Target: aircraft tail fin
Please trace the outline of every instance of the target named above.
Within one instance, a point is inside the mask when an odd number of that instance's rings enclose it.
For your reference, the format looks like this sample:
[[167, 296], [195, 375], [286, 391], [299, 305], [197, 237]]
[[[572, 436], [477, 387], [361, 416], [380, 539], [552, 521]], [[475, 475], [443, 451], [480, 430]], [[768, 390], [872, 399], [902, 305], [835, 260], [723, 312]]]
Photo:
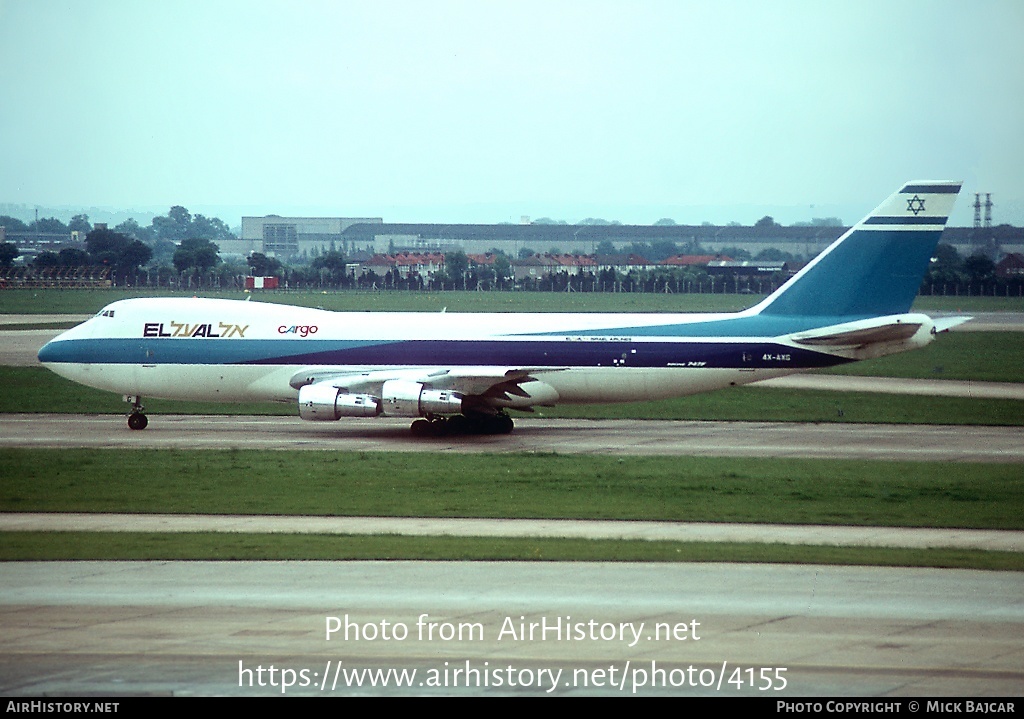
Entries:
[[752, 313], [767, 315], [858, 318], [903, 314], [909, 311], [946, 223], [962, 183], [946, 181], [915, 181], [907, 183], [814, 259], [778, 290], [752, 309]]

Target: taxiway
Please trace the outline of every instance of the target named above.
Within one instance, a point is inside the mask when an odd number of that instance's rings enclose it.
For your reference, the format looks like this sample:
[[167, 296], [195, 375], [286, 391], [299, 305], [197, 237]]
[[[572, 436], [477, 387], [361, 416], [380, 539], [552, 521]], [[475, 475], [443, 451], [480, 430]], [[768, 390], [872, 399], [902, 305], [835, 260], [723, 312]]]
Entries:
[[[1024, 582], [1020, 573], [890, 568], [700, 564], [378, 562], [23, 562], [0, 565], [0, 693], [26, 696], [111, 695], [460, 694], [749, 695], [776, 698], [819, 696], [1019, 696], [1024, 685]], [[417, 671], [408, 687], [369, 685], [365, 669]], [[523, 637], [531, 624], [584, 626], [582, 634], [550, 631]], [[510, 666], [517, 686], [484, 685], [488, 669], [505, 673]], [[338, 630], [328, 639], [331, 618], [350, 628], [348, 640]], [[282, 669], [294, 670], [294, 686], [281, 688]], [[364, 679], [361, 687], [345, 681], [342, 669]], [[556, 683], [541, 679], [543, 670], [562, 671]], [[277, 667], [277, 685], [270, 685], [269, 666]], [[454, 668], [479, 670], [456, 677]], [[265, 669], [260, 687], [256, 668]], [[431, 671], [441, 686], [430, 685]]]
[[840, 424], [624, 420], [520, 419], [511, 435], [420, 438], [410, 435], [407, 420], [399, 418], [346, 418], [332, 423], [309, 423], [295, 417], [154, 415], [145, 431], [130, 431], [120, 415], [42, 415], [5, 415], [0, 426], [0, 447], [54, 447], [220, 449], [232, 448], [412, 452], [553, 452], [571, 454], [656, 455], [833, 458], [893, 460], [1001, 462], [1024, 462], [1024, 427]]

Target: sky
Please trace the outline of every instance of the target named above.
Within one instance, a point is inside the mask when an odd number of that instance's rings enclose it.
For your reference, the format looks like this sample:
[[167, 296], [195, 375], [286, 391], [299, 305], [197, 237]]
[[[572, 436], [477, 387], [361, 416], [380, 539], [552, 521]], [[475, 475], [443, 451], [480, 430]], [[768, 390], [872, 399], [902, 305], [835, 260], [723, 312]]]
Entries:
[[523, 217], [576, 221], [589, 217], [645, 225], [667, 216], [682, 224], [752, 222], [768, 213], [784, 224], [834, 215], [852, 224], [910, 179], [952, 179], [966, 182], [951, 224], [972, 225], [974, 192], [992, 192], [994, 223], [1024, 224], [1024, 1], [998, 0], [699, 2], [638, 0], [533, 2], [230, 0], [0, 0], [0, 203], [155, 210], [181, 205], [237, 225], [242, 215], [316, 215], [383, 218], [388, 222], [520, 222]]

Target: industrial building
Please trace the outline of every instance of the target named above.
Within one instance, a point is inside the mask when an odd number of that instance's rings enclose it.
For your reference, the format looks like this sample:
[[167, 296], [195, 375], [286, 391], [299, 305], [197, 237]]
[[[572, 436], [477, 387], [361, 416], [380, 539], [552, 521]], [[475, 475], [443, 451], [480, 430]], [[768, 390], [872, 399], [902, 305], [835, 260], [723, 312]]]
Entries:
[[[521, 250], [527, 249], [534, 253], [559, 253], [594, 255], [602, 242], [610, 242], [617, 252], [630, 252], [633, 244], [673, 243], [682, 248], [700, 248], [700, 252], [717, 253], [727, 248], [740, 247], [755, 255], [766, 249], [780, 249], [798, 256], [813, 257], [835, 240], [849, 228], [833, 226], [773, 226], [769, 227], [693, 225], [650, 226], [646, 225], [438, 224], [385, 223], [382, 218], [311, 218], [269, 216], [265, 217], [243, 217], [241, 237], [237, 240], [218, 240], [221, 252], [244, 255], [260, 252], [287, 262], [308, 260], [333, 248], [349, 257], [361, 251], [371, 255], [380, 253], [460, 251], [481, 254], [497, 249], [512, 257], [518, 257]], [[998, 246], [1003, 252], [1024, 252], [1024, 229], [1006, 226], [988, 228], [946, 227], [942, 242], [954, 245], [963, 256], [970, 256], [987, 244]]]
[[253, 252], [260, 252], [287, 262], [311, 258], [331, 250], [349, 252], [357, 249], [347, 244], [343, 232], [354, 224], [369, 225], [383, 225], [383, 218], [286, 217], [271, 215], [263, 217], [242, 217], [241, 236], [236, 240], [218, 240], [220, 252], [247, 256]]

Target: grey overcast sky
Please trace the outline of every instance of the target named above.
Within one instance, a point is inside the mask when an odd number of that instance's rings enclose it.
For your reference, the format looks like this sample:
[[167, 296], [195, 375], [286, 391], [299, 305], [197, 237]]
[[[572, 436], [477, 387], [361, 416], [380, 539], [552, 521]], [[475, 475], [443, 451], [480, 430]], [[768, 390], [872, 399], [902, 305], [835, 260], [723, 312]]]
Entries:
[[752, 221], [768, 213], [786, 223], [835, 214], [852, 223], [909, 178], [965, 180], [954, 223], [971, 225], [974, 192], [993, 192], [995, 222], [1024, 223], [1024, 2], [1017, 0], [690, 2], [681, 1], [458, 1], [0, 0], [0, 203], [165, 210], [175, 203], [237, 223], [241, 214], [316, 214], [383, 217], [385, 221], [498, 222], [545, 216], [572, 222], [591, 216], [645, 225], [667, 216], [681, 223]]

